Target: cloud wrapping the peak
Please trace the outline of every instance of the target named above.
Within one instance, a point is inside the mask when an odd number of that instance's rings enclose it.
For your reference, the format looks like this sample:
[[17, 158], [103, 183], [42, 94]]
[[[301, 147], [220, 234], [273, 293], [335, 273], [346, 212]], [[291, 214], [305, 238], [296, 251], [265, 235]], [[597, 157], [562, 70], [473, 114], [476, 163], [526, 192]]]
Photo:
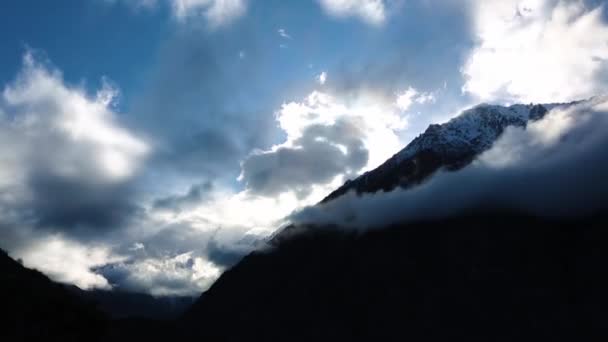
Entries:
[[605, 152], [608, 147], [608, 98], [604, 97], [568, 107], [552, 109], [542, 120], [531, 123], [525, 128], [509, 127], [491, 149], [482, 154], [472, 165], [455, 172], [440, 171], [424, 184], [405, 190], [399, 189], [386, 193], [366, 194], [361, 196], [351, 193], [322, 205], [306, 208], [292, 215], [292, 222], [302, 224], [335, 224], [356, 229], [380, 228], [392, 224], [450, 217], [474, 210], [514, 210], [522, 213], [554, 218], [573, 217], [596, 214], [604, 210], [608, 199], [608, 183], [605, 178], [608, 168], [608, 156]]

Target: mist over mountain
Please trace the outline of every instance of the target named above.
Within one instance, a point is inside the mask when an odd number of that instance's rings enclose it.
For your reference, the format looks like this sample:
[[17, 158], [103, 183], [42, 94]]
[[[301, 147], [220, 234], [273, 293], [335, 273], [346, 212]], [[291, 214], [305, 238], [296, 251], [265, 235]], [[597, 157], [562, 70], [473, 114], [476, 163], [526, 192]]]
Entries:
[[387, 192], [399, 187], [406, 188], [419, 184], [441, 168], [448, 170], [456, 170], [468, 165], [481, 153], [490, 148], [507, 127], [524, 127], [529, 123], [543, 118], [550, 107], [554, 109], [555, 105], [514, 105], [507, 107], [482, 104], [464, 112], [447, 123], [442, 125], [436, 124], [430, 125], [425, 132], [418, 136], [401, 151], [392, 157], [379, 167], [343, 185], [328, 195], [321, 203], [324, 203], [352, 191], [358, 194], [382, 191]]
[[[608, 282], [608, 274], [600, 267], [608, 258], [604, 245], [608, 192], [605, 176], [608, 166], [605, 150], [608, 146], [608, 109], [605, 96], [585, 101], [563, 105], [476, 106], [442, 126], [433, 126], [380, 167], [348, 183], [321, 203], [293, 215], [293, 224], [273, 237], [266, 249], [252, 253], [220, 278], [185, 315], [187, 331], [203, 339], [279, 341], [287, 338], [296, 341], [350, 341], [455, 340], [565, 340], [608, 337], [604, 323], [608, 317], [608, 297], [602, 289]], [[196, 328], [202, 322], [210, 323], [208, 329]]]
[[[589, 100], [563, 105], [548, 105], [499, 107], [482, 105], [467, 111], [442, 126], [433, 126], [380, 167], [346, 184], [328, 197], [319, 205], [303, 209], [292, 216], [295, 223], [335, 224], [347, 227], [370, 228], [398, 223], [448, 217], [478, 210], [494, 211], [512, 210], [535, 216], [558, 218], [586, 216], [602, 212], [605, 208], [604, 200], [608, 195], [608, 185], [604, 176], [608, 168], [608, 158], [603, 152], [608, 144], [608, 134], [605, 128], [608, 120], [607, 97], [598, 96]], [[398, 187], [395, 191], [378, 191]], [[372, 194], [358, 196], [367, 192]]]

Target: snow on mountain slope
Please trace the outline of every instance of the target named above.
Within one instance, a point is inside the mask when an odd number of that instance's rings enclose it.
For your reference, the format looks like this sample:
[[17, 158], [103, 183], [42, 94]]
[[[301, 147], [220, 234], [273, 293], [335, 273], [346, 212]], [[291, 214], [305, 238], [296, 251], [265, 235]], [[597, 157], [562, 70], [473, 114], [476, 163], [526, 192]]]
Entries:
[[517, 104], [506, 107], [497, 105], [481, 104], [465, 111], [445, 124], [434, 124], [429, 126], [426, 131], [417, 137], [403, 149], [374, 170], [365, 173], [354, 180], [349, 181], [326, 197], [322, 202], [326, 202], [353, 190], [359, 193], [371, 193], [379, 191], [389, 191], [398, 186], [406, 188], [420, 183], [440, 168], [455, 170], [466, 166], [480, 153], [490, 148], [507, 126], [525, 126], [528, 122], [540, 119], [550, 110], [562, 106], [567, 106], [572, 104]]

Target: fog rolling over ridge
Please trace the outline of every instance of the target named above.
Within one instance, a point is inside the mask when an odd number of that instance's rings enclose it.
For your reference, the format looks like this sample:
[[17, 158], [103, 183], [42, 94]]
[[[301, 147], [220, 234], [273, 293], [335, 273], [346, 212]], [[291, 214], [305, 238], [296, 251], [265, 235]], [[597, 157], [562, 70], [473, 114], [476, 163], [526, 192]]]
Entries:
[[358, 229], [378, 228], [397, 223], [446, 218], [474, 210], [498, 211], [507, 210], [550, 218], [573, 218], [595, 214], [605, 208], [605, 200], [608, 196], [608, 183], [605, 177], [608, 172], [608, 96], [600, 96], [566, 106], [555, 106], [541, 119], [533, 121], [522, 127], [509, 126], [488, 151], [481, 153], [468, 167], [455, 171], [440, 170], [422, 184], [411, 188], [371, 194], [358, 195], [352, 191], [327, 203], [306, 208], [293, 214], [290, 219], [294, 224], [336, 225]]

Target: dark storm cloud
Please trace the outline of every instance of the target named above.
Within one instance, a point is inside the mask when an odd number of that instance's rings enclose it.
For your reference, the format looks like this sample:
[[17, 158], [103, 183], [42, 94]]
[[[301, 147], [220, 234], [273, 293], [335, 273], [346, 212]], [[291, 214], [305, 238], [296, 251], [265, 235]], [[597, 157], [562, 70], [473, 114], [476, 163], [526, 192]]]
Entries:
[[117, 91], [106, 85], [93, 97], [82, 89], [65, 84], [60, 72], [54, 68], [44, 59], [40, 62], [34, 52], [28, 51], [24, 56], [22, 69], [13, 82], [5, 86], [0, 102], [0, 110], [5, 116], [0, 115], [0, 158], [4, 166], [0, 174], [0, 207], [11, 215], [2, 216], [7, 229], [23, 229], [27, 227], [61, 232], [80, 238], [87, 238], [123, 227], [139, 210], [136, 204], [133, 181], [149, 149], [145, 142], [120, 125], [110, 104]]
[[158, 199], [154, 201], [153, 207], [156, 209], [166, 209], [176, 211], [184, 210], [201, 203], [206, 200], [210, 199], [213, 188], [213, 184], [210, 182], [206, 182], [201, 184], [192, 185], [186, 194], [182, 195], [176, 195]]
[[[202, 256], [219, 266], [225, 266], [244, 255], [248, 253], [261, 243], [262, 238], [256, 235], [247, 233], [237, 227], [219, 227], [208, 229], [198, 229], [186, 223], [168, 225], [151, 236], [137, 240], [143, 248], [131, 254], [141, 257], [161, 258], [170, 255], [177, 255], [192, 252], [193, 256]], [[132, 245], [126, 245], [122, 247], [123, 253], [132, 248]]]
[[312, 185], [329, 183], [334, 177], [343, 174], [351, 174], [355, 173], [365, 166], [368, 160], [368, 152], [363, 143], [364, 133], [357, 123], [346, 118], [342, 118], [332, 125], [312, 125], [306, 128], [301, 137], [293, 141], [293, 146], [285, 147], [280, 147], [273, 151], [250, 155], [244, 162], [242, 166], [242, 178], [248, 187], [253, 193], [268, 196], [275, 195], [285, 191], [295, 191], [305, 196], [310, 189]]
[[42, 170], [36, 170], [29, 176], [29, 187], [32, 192], [32, 200], [23, 204], [27, 211], [31, 212], [38, 227], [43, 228], [56, 229], [72, 233], [92, 233], [96, 230], [110, 230], [123, 228], [127, 222], [141, 210], [135, 203], [133, 198], [134, 192], [129, 184], [100, 185], [75, 181], [71, 179], [62, 178], [43, 173]]
[[491, 149], [470, 166], [458, 172], [441, 172], [426, 183], [411, 189], [360, 196], [351, 193], [321, 206], [307, 208], [293, 215], [293, 222], [300, 223], [335, 224], [363, 229], [380, 227], [399, 222], [442, 218], [473, 210], [514, 210], [529, 214], [553, 217], [569, 217], [594, 214], [606, 209], [608, 197], [608, 182], [605, 175], [608, 171], [608, 155], [605, 151], [608, 147], [608, 98], [603, 97], [583, 103], [566, 110], [553, 110], [541, 120], [524, 128], [509, 128]]

